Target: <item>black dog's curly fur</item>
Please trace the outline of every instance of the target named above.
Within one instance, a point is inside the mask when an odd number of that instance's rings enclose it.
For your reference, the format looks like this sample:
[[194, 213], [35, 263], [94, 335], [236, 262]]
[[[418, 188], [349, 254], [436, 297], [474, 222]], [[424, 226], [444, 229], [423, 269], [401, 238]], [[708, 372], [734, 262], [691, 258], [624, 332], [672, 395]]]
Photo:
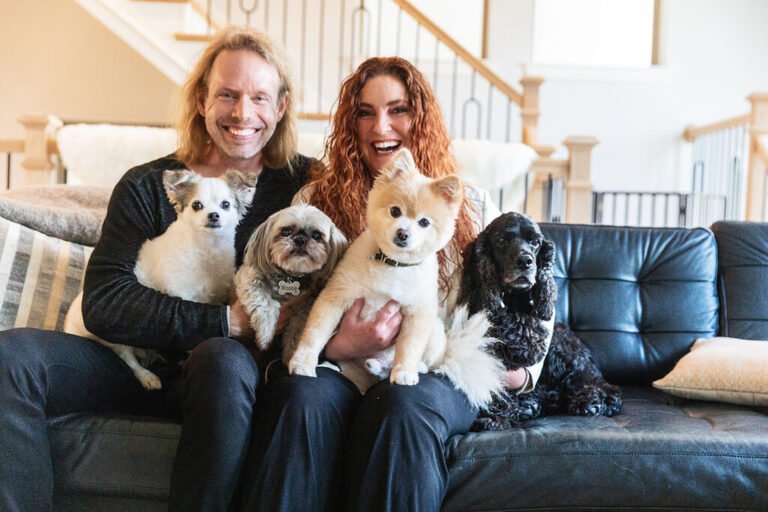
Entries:
[[468, 303], [470, 314], [485, 309], [493, 326], [487, 334], [501, 341], [492, 346], [493, 353], [510, 369], [532, 366], [546, 356], [542, 373], [534, 390], [528, 393], [498, 395], [486, 409], [481, 411], [472, 430], [503, 430], [522, 420], [561, 413], [590, 416], [601, 415], [611, 416], [619, 412], [622, 404], [620, 389], [606, 382], [585, 344], [562, 323], [552, 327], [557, 294], [557, 289], [553, 276], [555, 253], [554, 243], [544, 239], [537, 224], [527, 216], [515, 213], [507, 213], [494, 220], [469, 247], [465, 260], [465, 270], [460, 301]]

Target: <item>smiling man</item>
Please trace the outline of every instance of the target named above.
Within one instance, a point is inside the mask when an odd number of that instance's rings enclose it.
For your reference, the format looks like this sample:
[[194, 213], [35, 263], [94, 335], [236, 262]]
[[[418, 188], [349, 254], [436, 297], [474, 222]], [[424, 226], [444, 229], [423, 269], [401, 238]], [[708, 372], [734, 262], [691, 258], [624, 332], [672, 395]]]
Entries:
[[202, 304], [170, 297], [140, 284], [133, 271], [141, 245], [162, 234], [177, 216], [165, 193], [162, 178], [164, 170], [188, 168], [206, 176], [218, 176], [233, 168], [259, 177], [251, 207], [237, 229], [236, 248], [240, 259], [251, 232], [269, 215], [286, 206], [304, 182], [312, 160], [297, 154], [293, 87], [285, 60], [265, 35], [246, 29], [229, 29], [218, 36], [206, 50], [182, 89], [181, 110], [177, 126], [180, 146], [175, 153], [129, 170], [115, 187], [99, 241], [89, 261], [84, 284], [83, 319], [89, 331], [108, 341], [160, 351], [168, 362], [151, 367], [163, 379], [161, 391], [145, 391], [116, 353], [93, 341], [58, 332], [21, 328], [0, 333], [0, 508], [7, 511], [51, 510], [53, 506], [54, 472], [46, 425], [48, 416], [93, 410], [138, 412], [179, 418], [182, 429], [172, 473], [169, 504], [171, 510], [230, 510], [249, 442], [260, 371], [247, 348], [254, 344], [248, 317], [237, 303], [231, 306]]
[[247, 50], [225, 50], [218, 55], [213, 63], [205, 90], [201, 90], [198, 107], [200, 115], [204, 117], [206, 129], [212, 141], [203, 157], [203, 164], [217, 173], [222, 166], [229, 166], [252, 172], [260, 172], [262, 165], [262, 149], [267, 145], [284, 115], [288, 104], [288, 96], [278, 71], [258, 54]]

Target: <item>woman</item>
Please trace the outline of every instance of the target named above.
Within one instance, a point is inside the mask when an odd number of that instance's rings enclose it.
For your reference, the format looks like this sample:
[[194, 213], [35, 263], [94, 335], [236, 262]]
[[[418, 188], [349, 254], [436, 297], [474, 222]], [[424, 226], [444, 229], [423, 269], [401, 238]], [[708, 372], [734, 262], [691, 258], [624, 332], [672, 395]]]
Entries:
[[[398, 386], [382, 380], [361, 397], [352, 383], [333, 368], [318, 368], [317, 378], [290, 376], [278, 360], [270, 366], [256, 421], [244, 499], [248, 510], [438, 510], [446, 493], [449, 478], [444, 446], [450, 435], [467, 433], [478, 413], [448, 379], [432, 374], [422, 375], [417, 386]], [[419, 168], [426, 176], [437, 177], [458, 172], [437, 100], [423, 75], [408, 62], [399, 58], [374, 58], [366, 61], [342, 84], [331, 133], [326, 143], [327, 167], [315, 168], [311, 181], [298, 195], [326, 212], [351, 241], [364, 230], [366, 198], [375, 177], [399, 147], [409, 147]], [[387, 303], [370, 322], [359, 318], [364, 302], [360, 298], [343, 318], [337, 333], [324, 350], [327, 361], [337, 361], [368, 356], [393, 344], [402, 318], [397, 303]], [[442, 312], [452, 310], [460, 281], [460, 255], [482, 227], [499, 214], [486, 193], [469, 188], [452, 242], [439, 254]], [[512, 389], [529, 389], [538, 368], [516, 370], [507, 374], [507, 386]]]

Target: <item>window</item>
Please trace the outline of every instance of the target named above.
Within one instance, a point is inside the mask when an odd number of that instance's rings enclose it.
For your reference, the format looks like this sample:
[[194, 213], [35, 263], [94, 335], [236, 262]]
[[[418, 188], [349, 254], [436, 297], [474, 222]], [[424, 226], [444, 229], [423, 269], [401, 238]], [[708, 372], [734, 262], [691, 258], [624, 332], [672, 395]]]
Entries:
[[533, 32], [533, 63], [542, 65], [646, 69], [656, 63], [654, 58], [656, 29], [655, 13], [657, 0], [535, 0]]

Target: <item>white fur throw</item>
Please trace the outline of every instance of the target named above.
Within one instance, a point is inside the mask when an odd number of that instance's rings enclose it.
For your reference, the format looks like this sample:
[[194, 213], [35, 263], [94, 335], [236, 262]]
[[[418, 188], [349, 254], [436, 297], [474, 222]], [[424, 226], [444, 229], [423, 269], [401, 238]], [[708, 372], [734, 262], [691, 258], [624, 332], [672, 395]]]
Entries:
[[98, 124], [72, 124], [63, 126], [57, 133], [57, 141], [63, 165], [67, 170], [67, 183], [76, 185], [80, 184], [113, 187], [126, 171], [133, 167], [172, 153], [177, 148], [177, 139], [175, 130], [168, 128], [157, 128], [141, 126]]
[[[175, 130], [171, 128], [155, 128], [139, 126], [96, 124], [71, 124], [60, 128], [57, 137], [62, 161], [68, 172], [68, 183], [107, 186], [112, 187], [128, 169], [166, 155], [176, 150], [177, 140]], [[453, 140], [453, 147], [462, 178], [470, 183], [495, 193], [503, 190], [506, 209], [518, 209], [523, 203], [525, 185], [525, 176], [536, 155], [532, 147], [519, 143], [504, 143], [481, 140]], [[317, 158], [322, 157], [324, 134], [304, 132], [299, 134], [298, 147], [300, 153]]]
[[[520, 211], [523, 202], [525, 190], [525, 176], [537, 155], [533, 148], [521, 143], [502, 143], [483, 140], [453, 140], [454, 151], [462, 178], [469, 183], [485, 189], [493, 193], [504, 191], [504, 205], [498, 205], [504, 212], [510, 209]], [[529, 186], [533, 183], [531, 179]]]

